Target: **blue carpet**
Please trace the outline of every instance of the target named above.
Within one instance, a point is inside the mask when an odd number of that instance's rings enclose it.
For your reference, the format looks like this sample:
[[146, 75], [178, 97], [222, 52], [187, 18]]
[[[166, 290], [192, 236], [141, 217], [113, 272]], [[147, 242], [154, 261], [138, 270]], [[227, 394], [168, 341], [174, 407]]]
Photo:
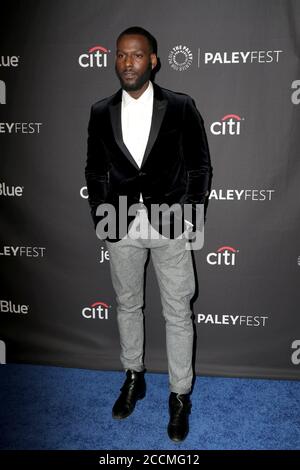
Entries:
[[0, 449], [39, 449], [43, 450], [74, 449], [80, 450], [111, 449], [170, 450], [235, 449], [248, 450], [252, 449], [283, 450], [300, 449], [300, 382], [283, 380], [239, 379], [208, 377], [197, 377], [192, 398], [193, 405], [190, 420], [190, 433], [184, 442], [177, 444], [169, 440], [166, 430], [168, 419], [168, 378], [166, 374], [146, 373], [147, 391], [145, 399], [139, 401], [133, 414], [125, 420], [112, 420], [111, 409], [124, 379], [124, 372], [110, 372], [32, 365], [9, 364], [0, 366], [0, 420], [1, 426]]

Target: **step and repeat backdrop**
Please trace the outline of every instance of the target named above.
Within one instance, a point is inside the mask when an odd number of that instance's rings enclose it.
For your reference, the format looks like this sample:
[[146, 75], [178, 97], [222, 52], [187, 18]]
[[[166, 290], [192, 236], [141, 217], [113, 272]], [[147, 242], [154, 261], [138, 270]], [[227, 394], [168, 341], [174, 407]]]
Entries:
[[[160, 86], [192, 96], [204, 120], [212, 159], [213, 177], [206, 217], [204, 247], [193, 253], [197, 285], [193, 308], [196, 338], [195, 349], [195, 370], [197, 374], [231, 376], [300, 379], [300, 65], [299, 61], [300, 1], [218, 0], [157, 1], [131, 0], [125, 2], [108, 0], [18, 1], [1, 2], [0, 59], [0, 127], [1, 161], [0, 188], [1, 222], [0, 362], [41, 364], [96, 369], [121, 370], [115, 296], [110, 279], [109, 258], [105, 243], [96, 237], [90, 213], [84, 173], [87, 145], [87, 128], [91, 104], [118, 91], [120, 85], [114, 70], [115, 42], [119, 32], [130, 26], [139, 25], [149, 30], [157, 39], [161, 68], [154, 79]], [[164, 322], [158, 287], [150, 255], [145, 286], [146, 367], [150, 371], [167, 372]]]

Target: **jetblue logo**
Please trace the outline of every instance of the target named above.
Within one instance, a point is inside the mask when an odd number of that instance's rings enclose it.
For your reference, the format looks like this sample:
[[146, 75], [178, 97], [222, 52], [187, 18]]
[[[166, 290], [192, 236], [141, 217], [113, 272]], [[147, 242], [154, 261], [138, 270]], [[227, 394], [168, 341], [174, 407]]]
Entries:
[[20, 56], [5, 56], [1, 55], [0, 58], [0, 67], [18, 67], [19, 63]]
[[0, 104], [6, 104], [6, 86], [4, 81], [0, 80]]
[[0, 364], [6, 364], [6, 347], [4, 341], [0, 340]]

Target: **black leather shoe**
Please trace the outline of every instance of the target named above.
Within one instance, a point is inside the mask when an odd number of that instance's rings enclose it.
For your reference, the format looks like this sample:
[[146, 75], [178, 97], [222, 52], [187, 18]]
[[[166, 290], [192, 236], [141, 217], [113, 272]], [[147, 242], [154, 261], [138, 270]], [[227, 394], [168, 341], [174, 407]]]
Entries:
[[145, 397], [146, 387], [144, 376], [144, 371], [139, 372], [132, 370], [127, 370], [126, 375], [126, 379], [121, 389], [121, 393], [119, 397], [116, 401], [114, 405], [112, 410], [112, 414], [113, 418], [118, 419], [123, 419], [129, 416], [133, 411], [135, 407], [137, 400], [141, 399]]
[[168, 426], [168, 434], [171, 439], [176, 442], [183, 441], [187, 437], [189, 430], [189, 416], [191, 409], [191, 404], [190, 399], [188, 394], [178, 394], [171, 392], [169, 399], [169, 406], [170, 420]]

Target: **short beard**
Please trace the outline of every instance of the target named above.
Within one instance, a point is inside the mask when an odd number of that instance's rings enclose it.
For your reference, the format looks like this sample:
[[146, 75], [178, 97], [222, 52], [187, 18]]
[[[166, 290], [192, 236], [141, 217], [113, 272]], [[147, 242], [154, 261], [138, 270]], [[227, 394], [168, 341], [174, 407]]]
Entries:
[[124, 82], [122, 77], [118, 72], [116, 66], [115, 69], [116, 73], [120, 81], [121, 86], [124, 90], [128, 92], [131, 91], [136, 91], [142, 88], [145, 83], [150, 79], [152, 70], [152, 64], [150, 60], [147, 68], [144, 73], [140, 76], [139, 76], [135, 82], [131, 84], [126, 84], [128, 83]]

